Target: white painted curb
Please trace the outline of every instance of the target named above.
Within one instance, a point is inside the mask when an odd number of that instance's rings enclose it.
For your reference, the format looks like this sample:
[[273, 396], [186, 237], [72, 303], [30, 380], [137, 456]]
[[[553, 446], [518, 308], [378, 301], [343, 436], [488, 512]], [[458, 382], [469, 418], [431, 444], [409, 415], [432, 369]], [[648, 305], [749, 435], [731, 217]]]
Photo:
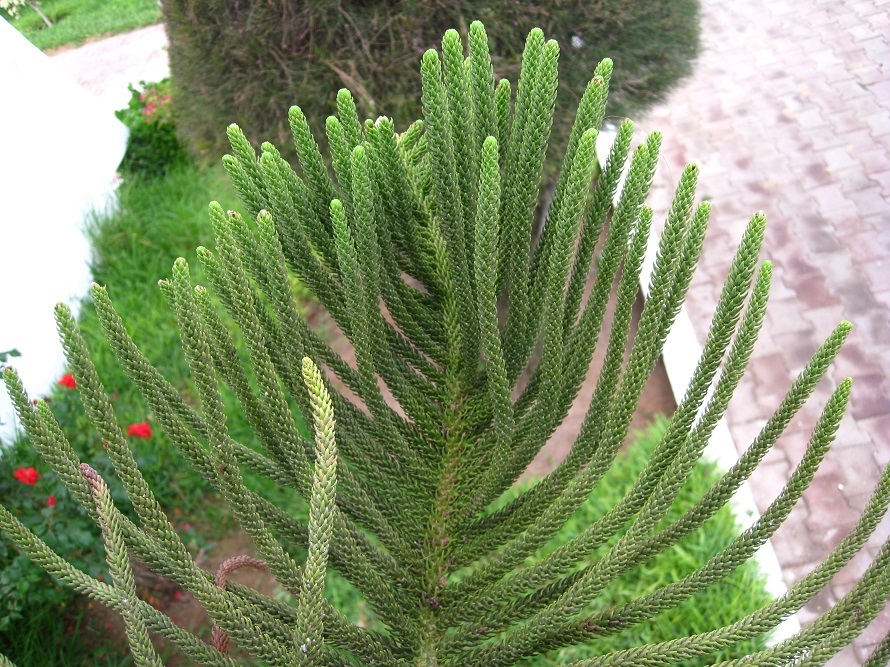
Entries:
[[[124, 154], [129, 130], [108, 110], [4, 20], [0, 18], [0, 90], [4, 91], [0, 110], [0, 244], [4, 250], [0, 264], [0, 351], [17, 349], [22, 355], [7, 361], [17, 369], [29, 394], [36, 399], [48, 393], [64, 369], [64, 356], [56, 333], [53, 305], [65, 301], [75, 313], [92, 280], [89, 264], [92, 249], [82, 230], [90, 211], [114, 206], [115, 171]], [[16, 427], [15, 414], [5, 388], [0, 390], [0, 440], [11, 443]]]

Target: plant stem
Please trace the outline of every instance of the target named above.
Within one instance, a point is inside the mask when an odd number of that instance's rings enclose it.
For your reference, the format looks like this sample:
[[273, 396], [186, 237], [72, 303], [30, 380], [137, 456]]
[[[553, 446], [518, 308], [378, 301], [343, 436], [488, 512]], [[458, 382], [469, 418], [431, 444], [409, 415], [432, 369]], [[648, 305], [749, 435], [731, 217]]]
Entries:
[[46, 25], [51, 28], [55, 25], [52, 22], [41, 10], [39, 6], [39, 2], [35, 1], [36, 2], [28, 2], [28, 6], [35, 10], [42, 19]]

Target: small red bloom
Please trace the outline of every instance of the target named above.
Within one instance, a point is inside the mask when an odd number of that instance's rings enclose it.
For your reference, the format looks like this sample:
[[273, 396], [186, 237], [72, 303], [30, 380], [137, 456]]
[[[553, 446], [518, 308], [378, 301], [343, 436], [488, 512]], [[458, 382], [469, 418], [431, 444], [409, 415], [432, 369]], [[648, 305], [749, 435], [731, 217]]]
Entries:
[[57, 503], [56, 499], [53, 495], [49, 495], [47, 499], [47, 505], [50, 507], [55, 507]]
[[183, 530], [188, 531], [192, 528], [191, 527], [189, 523], [186, 523], [182, 525]]
[[180, 600], [183, 594], [182, 591], [181, 591], [176, 590], [172, 595], [172, 601], [176, 601]]
[[76, 388], [76, 381], [74, 375], [71, 373], [66, 373], [58, 380], [58, 384], [67, 388], [72, 389]]
[[13, 473], [14, 478], [23, 483], [32, 486], [36, 484], [40, 476], [34, 467], [25, 468], [20, 466]]
[[127, 431], [127, 435], [139, 438], [143, 438], [147, 439], [152, 437], [152, 431], [149, 423], [136, 423], [128, 426]]

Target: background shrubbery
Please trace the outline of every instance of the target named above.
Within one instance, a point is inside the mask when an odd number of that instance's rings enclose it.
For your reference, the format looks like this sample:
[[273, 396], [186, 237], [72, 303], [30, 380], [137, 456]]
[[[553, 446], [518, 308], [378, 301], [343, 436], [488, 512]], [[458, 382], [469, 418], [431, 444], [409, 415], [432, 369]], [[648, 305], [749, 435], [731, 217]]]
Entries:
[[140, 88], [129, 86], [131, 97], [127, 107], [116, 112], [116, 116], [130, 129], [126, 153], [119, 169], [126, 175], [141, 175], [147, 177], [154, 177], [164, 174], [171, 168], [187, 162], [188, 157], [184, 147], [177, 136], [172, 100], [173, 92], [169, 78], [153, 83], [140, 82]]
[[394, 3], [360, 1], [297, 3], [286, 0], [166, 0], [163, 5], [170, 43], [169, 49], [172, 77], [181, 93], [173, 100], [178, 113], [180, 134], [194, 153], [214, 159], [228, 150], [224, 127], [236, 121], [251, 139], [272, 141], [284, 152], [291, 145], [287, 108], [296, 103], [320, 131], [323, 119], [335, 111], [335, 91], [346, 86], [356, 95], [360, 116], [373, 118], [382, 113], [393, 117], [398, 132], [420, 116], [419, 60], [424, 50], [438, 45], [445, 30], [458, 25], [464, 33], [472, 19], [486, 24], [497, 77], [505, 77], [516, 84], [523, 45], [530, 28], [537, 26], [561, 44], [559, 97], [550, 157], [564, 144], [568, 123], [597, 62], [608, 55], [615, 62], [608, 113], [617, 116], [633, 116], [659, 100], [690, 70], [699, 45], [699, 0], [600, 0], [596, 2], [520, 2], [513, 0], [483, 0], [457, 4], [416, 0]]

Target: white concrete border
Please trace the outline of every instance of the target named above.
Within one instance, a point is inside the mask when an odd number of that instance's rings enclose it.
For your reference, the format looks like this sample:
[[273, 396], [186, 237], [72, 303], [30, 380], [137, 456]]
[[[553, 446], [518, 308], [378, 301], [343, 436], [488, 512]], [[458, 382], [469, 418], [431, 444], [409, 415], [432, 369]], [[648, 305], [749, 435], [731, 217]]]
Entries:
[[[101, 211], [115, 202], [116, 169], [124, 154], [129, 130], [105, 107], [4, 20], [0, 19], [0, 88], [3, 92], [0, 114], [0, 242], [3, 252], [0, 266], [0, 351], [18, 349], [22, 355], [7, 362], [17, 368], [30, 395], [37, 398], [47, 394], [64, 369], [64, 358], [55, 329], [53, 306], [65, 301], [75, 313], [91, 282], [90, 245], [83, 232], [83, 224], [91, 210]], [[12, 442], [17, 420], [4, 388], [0, 392], [0, 441]]]

